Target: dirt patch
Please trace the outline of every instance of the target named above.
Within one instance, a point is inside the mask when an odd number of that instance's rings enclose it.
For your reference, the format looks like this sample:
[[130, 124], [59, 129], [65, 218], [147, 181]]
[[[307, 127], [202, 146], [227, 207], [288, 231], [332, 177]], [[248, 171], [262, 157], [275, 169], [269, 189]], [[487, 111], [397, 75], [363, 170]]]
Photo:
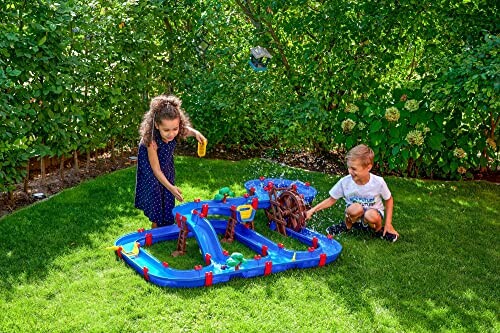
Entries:
[[[91, 159], [87, 167], [86, 159], [80, 160], [78, 170], [74, 169], [73, 160], [68, 160], [64, 169], [64, 180], [61, 179], [59, 166], [47, 169], [45, 180], [41, 177], [40, 172], [31, 172], [28, 188], [25, 193], [23, 184], [19, 184], [10, 196], [6, 193], [0, 193], [0, 217], [1, 217], [44, 198], [49, 197], [63, 190], [78, 185], [80, 182], [136, 164], [134, 158], [137, 154], [137, 150], [133, 149], [115, 157], [114, 162], [110, 154], [106, 153]], [[206, 158], [215, 159], [232, 160], [234, 161], [258, 157], [272, 160], [283, 164], [308, 170], [332, 174], [347, 174], [343, 154], [333, 152], [324, 154], [316, 154], [298, 150], [286, 152], [281, 152], [271, 149], [259, 150], [227, 149], [221, 146], [207, 151]], [[196, 156], [196, 150], [191, 143], [180, 143], [176, 149], [176, 155], [187, 156]], [[500, 171], [476, 174], [473, 180], [483, 180], [500, 184]], [[37, 199], [37, 193], [42, 197]]]
[[18, 184], [11, 194], [5, 193], [0, 193], [0, 217], [33, 203], [51, 196], [67, 188], [73, 187], [86, 180], [95, 178], [100, 175], [115, 171], [130, 166], [136, 162], [129, 158], [134, 152], [132, 151], [122, 156], [116, 156], [113, 161], [110, 154], [106, 153], [91, 159], [88, 168], [86, 159], [79, 160], [78, 167], [78, 171], [74, 166], [73, 160], [68, 160], [65, 164], [62, 178], [59, 167], [50, 167], [46, 169], [45, 178], [42, 178], [40, 170], [30, 171], [30, 176], [26, 192], [24, 189], [24, 184]]

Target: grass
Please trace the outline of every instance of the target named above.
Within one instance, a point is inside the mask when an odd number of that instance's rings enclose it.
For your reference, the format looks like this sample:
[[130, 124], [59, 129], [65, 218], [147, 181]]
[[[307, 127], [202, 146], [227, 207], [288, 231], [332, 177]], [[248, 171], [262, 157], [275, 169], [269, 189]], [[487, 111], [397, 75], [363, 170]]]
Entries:
[[[195, 238], [191, 238], [187, 240], [186, 252], [194, 255], [174, 257], [170, 254], [175, 251], [177, 247], [177, 239], [154, 244], [146, 249], [152, 254], [161, 262], [167, 262], [169, 266], [178, 269], [192, 269], [196, 265], [205, 265], [205, 260], [201, 255], [197, 255], [199, 252], [199, 247]], [[307, 251], [309, 245], [304, 244], [293, 238], [284, 236], [272, 230], [268, 227], [268, 220], [263, 211], [261, 210], [255, 214], [255, 230], [276, 243], [282, 243], [286, 249], [290, 250]], [[243, 254], [245, 258], [251, 259], [257, 254], [262, 254], [256, 252], [235, 240], [231, 243], [221, 242], [222, 248], [230, 253], [238, 252]], [[223, 239], [225, 235], [219, 234], [219, 240]], [[212, 217], [208, 216], [209, 220]], [[216, 218], [221, 220], [221, 217]]]
[[[499, 245], [500, 186], [484, 182], [441, 182], [387, 177], [387, 181], [395, 199], [394, 224], [401, 235], [400, 241], [393, 244], [358, 233], [344, 235], [338, 238], [344, 249], [338, 260], [326, 267], [291, 271], [249, 279], [237, 279], [207, 288], [189, 289], [161, 288], [148, 283], [106, 249], [121, 235], [149, 225], [148, 220], [133, 205], [135, 178], [135, 168], [128, 168], [84, 183], [37, 204], [0, 219], [0, 332], [349, 332], [500, 332], [499, 315]], [[176, 157], [177, 183], [183, 190], [186, 200], [209, 199], [222, 187], [229, 186], [238, 195], [244, 194], [244, 181], [262, 176], [308, 180], [319, 191], [315, 202], [324, 199], [337, 177], [294, 169], [258, 160], [236, 162]], [[170, 253], [176, 245], [172, 242], [154, 245], [150, 251], [176, 268], [190, 268], [203, 262], [194, 240], [189, 240], [188, 257], [172, 259]], [[338, 203], [334, 208], [317, 213], [308, 226], [321, 231], [342, 217], [343, 206]], [[242, 251], [248, 257], [253, 254], [237, 242], [228, 251]], [[287, 247], [301, 247], [300, 243], [286, 243]], [[274, 235], [275, 241], [288, 242]], [[265, 224], [265, 218], [259, 216], [260, 224]]]

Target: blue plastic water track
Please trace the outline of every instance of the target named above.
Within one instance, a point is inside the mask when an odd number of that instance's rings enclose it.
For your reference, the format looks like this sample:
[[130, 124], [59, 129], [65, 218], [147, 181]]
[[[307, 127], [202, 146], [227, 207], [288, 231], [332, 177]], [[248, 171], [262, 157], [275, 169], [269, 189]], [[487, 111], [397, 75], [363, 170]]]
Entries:
[[[250, 194], [242, 197], [228, 198], [224, 201], [211, 200], [190, 202], [176, 206], [173, 211], [174, 215], [183, 217], [189, 231], [188, 237], [195, 237], [206, 264], [190, 270], [180, 270], [168, 267], [168, 264], [161, 262], [144, 249], [149, 245], [178, 238], [180, 229], [177, 224], [149, 230], [142, 230], [122, 236], [115, 241], [116, 254], [147, 280], [160, 286], [177, 287], [197, 287], [226, 282], [235, 277], [247, 278], [275, 273], [294, 268], [306, 268], [326, 265], [337, 259], [342, 249], [341, 245], [333, 239], [304, 227], [298, 232], [286, 227], [287, 235], [309, 246], [307, 251], [289, 250], [263, 236], [240, 222], [234, 225], [234, 239], [247, 246], [258, 254], [254, 258], [246, 259], [239, 265], [232, 267], [227, 265], [229, 254], [223, 250], [217, 235], [224, 234], [228, 221], [224, 220], [206, 219], [212, 216], [232, 216], [231, 208], [258, 202], [258, 209], [268, 209], [270, 205], [270, 197], [265, 188], [271, 181], [276, 187], [287, 187], [295, 184], [298, 192], [307, 204], [311, 203], [317, 192], [314, 188], [299, 181], [293, 181], [285, 179], [261, 178], [246, 182], [245, 187]], [[209, 205], [206, 217], [199, 213], [204, 205]]]

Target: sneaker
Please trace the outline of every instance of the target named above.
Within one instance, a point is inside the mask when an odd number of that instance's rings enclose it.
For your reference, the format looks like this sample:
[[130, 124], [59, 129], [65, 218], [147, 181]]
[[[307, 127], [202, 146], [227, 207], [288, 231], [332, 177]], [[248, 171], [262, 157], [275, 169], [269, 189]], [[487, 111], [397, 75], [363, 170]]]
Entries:
[[386, 240], [390, 242], [396, 242], [398, 239], [398, 235], [387, 232], [384, 237], [383, 235], [381, 238]]
[[386, 240], [390, 242], [396, 242], [398, 239], [398, 235], [387, 232], [384, 237], [383, 234], [383, 229], [379, 230], [381, 231], [375, 232], [375, 237], [378, 237], [382, 239]]
[[338, 235], [343, 232], [344, 232], [348, 231], [347, 227], [344, 221], [343, 221], [338, 224], [334, 225], [332, 225], [326, 228], [326, 233], [333, 236]]
[[362, 221], [364, 220], [360, 220], [352, 225], [352, 229], [359, 230], [366, 232], [366, 231], [370, 231], [371, 229], [368, 224], [366, 224]]

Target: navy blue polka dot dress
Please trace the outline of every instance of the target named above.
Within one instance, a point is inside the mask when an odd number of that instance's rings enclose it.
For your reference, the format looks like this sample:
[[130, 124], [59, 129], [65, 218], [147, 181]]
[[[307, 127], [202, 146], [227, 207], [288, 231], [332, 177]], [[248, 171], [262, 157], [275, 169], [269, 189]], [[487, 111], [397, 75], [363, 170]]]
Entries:
[[[172, 210], [175, 205], [175, 198], [171, 192], [159, 182], [159, 181], [154, 175], [148, 159], [147, 147], [142, 142], [139, 146], [137, 170], [135, 200], [135, 207], [144, 211], [144, 214], [148, 217], [151, 222], [156, 222], [158, 226], [162, 226], [169, 225], [174, 223], [174, 218], [172, 214]], [[160, 137], [159, 133], [155, 128], [155, 140], [158, 147], [157, 151], [161, 170], [171, 184], [175, 185], [175, 178], [174, 159], [173, 157], [176, 141], [164, 142]]]

